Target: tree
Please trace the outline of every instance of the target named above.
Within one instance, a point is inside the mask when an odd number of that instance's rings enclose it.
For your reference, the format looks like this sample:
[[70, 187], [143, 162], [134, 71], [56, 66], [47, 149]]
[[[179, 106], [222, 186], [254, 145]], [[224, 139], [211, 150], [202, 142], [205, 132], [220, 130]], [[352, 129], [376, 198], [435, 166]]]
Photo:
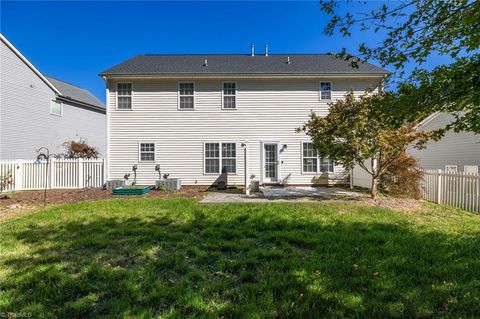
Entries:
[[[351, 63], [353, 68], [363, 61], [375, 59], [384, 67], [389, 66], [395, 68], [394, 81], [396, 76], [403, 78], [406, 64], [414, 62], [418, 66], [405, 81], [401, 80], [398, 89], [403, 99], [409, 99], [413, 104], [402, 103], [405, 107], [402, 114], [396, 114], [410, 120], [418, 120], [433, 112], [448, 112], [454, 114], [454, 121], [444, 128], [443, 132], [451, 128], [456, 131], [467, 130], [480, 134], [480, 104], [479, 100], [480, 58], [480, 0], [413, 0], [383, 3], [371, 11], [338, 15], [339, 2], [321, 0], [320, 5], [322, 11], [332, 16], [324, 31], [328, 36], [338, 32], [347, 37], [352, 35], [353, 27], [359, 27], [361, 32], [371, 31], [383, 35], [383, 39], [375, 45], [359, 44], [359, 54], [355, 56], [348, 54], [344, 48], [338, 55]], [[433, 55], [442, 55], [450, 57], [454, 62], [449, 65], [442, 65], [429, 72], [419, 67]]]
[[[392, 93], [386, 93], [366, 94], [356, 98], [351, 90], [343, 100], [339, 100], [331, 104], [330, 113], [325, 117], [318, 116], [313, 112], [303, 127], [298, 129], [309, 135], [315, 148], [321, 156], [330, 158], [350, 169], [356, 164], [363, 168], [372, 177], [371, 196], [376, 198], [378, 180], [398, 157], [405, 153], [406, 149], [411, 145], [417, 148], [422, 148], [433, 135], [429, 132], [418, 131], [414, 125], [401, 122], [394, 116], [389, 116], [398, 105], [391, 104], [398, 101]], [[366, 161], [371, 161], [372, 165], [366, 165]]]
[[94, 147], [88, 145], [86, 140], [81, 139], [77, 141], [73, 140], [62, 143], [66, 150], [66, 154], [62, 154], [66, 157], [69, 158], [98, 158], [99, 153], [97, 149]]

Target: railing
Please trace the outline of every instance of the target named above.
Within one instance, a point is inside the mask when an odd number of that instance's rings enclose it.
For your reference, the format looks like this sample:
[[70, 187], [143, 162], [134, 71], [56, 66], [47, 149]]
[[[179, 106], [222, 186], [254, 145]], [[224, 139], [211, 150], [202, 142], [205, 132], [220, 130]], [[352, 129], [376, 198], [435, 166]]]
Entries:
[[448, 172], [440, 170], [423, 170], [424, 175], [422, 189], [422, 197], [426, 200], [441, 204], [445, 204], [480, 213], [480, 175], [476, 173]]
[[24, 190], [31, 190], [47, 188], [74, 188], [97, 187], [102, 187], [106, 180], [105, 159], [59, 159], [51, 158], [47, 166], [47, 161], [25, 160], [4, 160], [0, 161], [0, 177], [11, 175], [12, 183], [6, 187], [5, 191]]

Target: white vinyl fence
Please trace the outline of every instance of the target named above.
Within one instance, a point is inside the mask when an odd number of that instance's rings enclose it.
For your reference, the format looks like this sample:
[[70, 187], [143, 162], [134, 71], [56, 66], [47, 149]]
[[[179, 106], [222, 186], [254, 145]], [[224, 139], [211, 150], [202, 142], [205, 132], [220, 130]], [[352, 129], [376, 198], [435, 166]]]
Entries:
[[477, 173], [449, 172], [438, 170], [423, 170], [424, 174], [422, 193], [423, 199], [441, 204], [445, 204], [480, 213], [480, 175]]
[[0, 161], [0, 177], [11, 176], [13, 183], [7, 187], [4, 191], [44, 189], [45, 185], [49, 188], [73, 188], [102, 187], [106, 180], [105, 159], [59, 159], [51, 158], [47, 167], [47, 161], [25, 160], [4, 160]]

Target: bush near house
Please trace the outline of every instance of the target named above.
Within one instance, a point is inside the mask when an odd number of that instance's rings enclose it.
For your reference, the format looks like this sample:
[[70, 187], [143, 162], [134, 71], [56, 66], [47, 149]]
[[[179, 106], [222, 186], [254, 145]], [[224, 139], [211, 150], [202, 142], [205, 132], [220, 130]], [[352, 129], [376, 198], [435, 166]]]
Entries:
[[134, 199], [90, 202], [62, 205], [0, 224], [0, 309], [5, 312], [29, 313], [32, 317], [50, 317], [77, 318], [81, 317], [176, 318], [284, 318], [347, 317], [366, 318], [405, 317], [456, 318], [476, 317], [480, 312], [480, 250], [480, 216], [448, 207], [428, 205], [407, 213], [355, 203], [303, 203], [202, 205], [191, 199]]

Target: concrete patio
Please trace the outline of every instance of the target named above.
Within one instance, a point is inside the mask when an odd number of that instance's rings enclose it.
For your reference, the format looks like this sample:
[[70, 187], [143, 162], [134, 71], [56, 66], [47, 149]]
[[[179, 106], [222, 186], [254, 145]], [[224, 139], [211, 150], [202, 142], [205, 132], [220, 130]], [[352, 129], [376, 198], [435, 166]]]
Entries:
[[248, 195], [238, 192], [223, 192], [221, 191], [209, 193], [200, 203], [224, 203], [247, 202], [251, 203], [279, 201], [284, 202], [313, 201], [338, 199], [336, 200], [349, 200], [365, 196], [364, 194], [335, 187], [262, 187], [259, 193]]

